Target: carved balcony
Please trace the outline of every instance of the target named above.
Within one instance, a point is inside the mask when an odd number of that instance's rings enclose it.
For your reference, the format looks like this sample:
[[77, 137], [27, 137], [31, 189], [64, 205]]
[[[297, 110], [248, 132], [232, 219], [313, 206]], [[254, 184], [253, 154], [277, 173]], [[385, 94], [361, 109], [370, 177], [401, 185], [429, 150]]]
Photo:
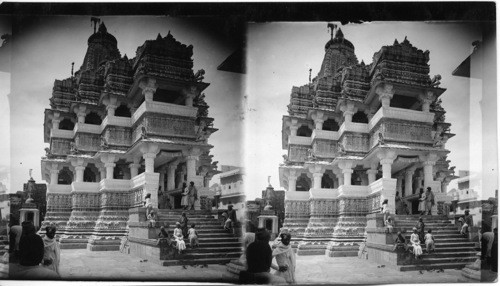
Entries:
[[55, 129], [51, 129], [50, 136], [52, 138], [60, 138], [69, 139], [73, 139], [74, 135], [74, 131], [72, 130]]
[[68, 185], [51, 184], [47, 185], [47, 193], [69, 194], [72, 190], [72, 185]]
[[99, 183], [95, 182], [73, 182], [71, 185], [71, 192], [88, 193], [94, 193], [99, 191]]
[[332, 200], [337, 198], [339, 196], [339, 192], [338, 189], [327, 189], [323, 188], [317, 189], [312, 188], [309, 190], [310, 198], [313, 199], [328, 199]]
[[340, 136], [339, 132], [335, 131], [330, 131], [324, 130], [314, 129], [311, 136], [312, 140], [313, 141], [317, 139], [321, 139], [328, 140], [336, 141], [338, 140]]
[[373, 129], [382, 118], [387, 118], [398, 119], [402, 120], [419, 122], [428, 123], [433, 123], [434, 117], [434, 113], [430, 112], [426, 112], [414, 110], [406, 109], [391, 107], [381, 107], [377, 112], [372, 118], [369, 123], [369, 130]]
[[365, 198], [370, 192], [370, 186], [352, 185], [343, 185], [338, 188], [339, 196], [346, 197], [356, 197]]
[[312, 141], [311, 137], [294, 136], [290, 136], [289, 139], [288, 144], [291, 145], [303, 145], [310, 146], [312, 142]]
[[131, 180], [125, 179], [103, 179], [99, 184], [99, 190], [101, 191], [105, 190], [122, 191], [129, 191], [130, 189], [131, 184]]
[[369, 133], [369, 124], [365, 123], [348, 122], [344, 122], [340, 127], [339, 132], [340, 136], [345, 132], [364, 133]]
[[75, 135], [77, 133], [84, 133], [97, 134], [101, 134], [101, 125], [97, 125], [82, 123], [76, 123], [73, 131], [74, 131]]
[[153, 102], [144, 101], [140, 106], [134, 113], [132, 116], [132, 124], [134, 124], [145, 112], [164, 114], [179, 116], [186, 117], [190, 117], [195, 118], [197, 114], [197, 107], [192, 107], [186, 106], [153, 101]]
[[309, 192], [301, 191], [288, 191], [286, 192], [285, 193], [285, 199], [287, 200], [304, 201], [308, 201], [309, 199]]
[[130, 127], [132, 126], [132, 118], [127, 117], [107, 116], [106, 116], [103, 121], [101, 125], [101, 130], [104, 130], [108, 125], [111, 126]]

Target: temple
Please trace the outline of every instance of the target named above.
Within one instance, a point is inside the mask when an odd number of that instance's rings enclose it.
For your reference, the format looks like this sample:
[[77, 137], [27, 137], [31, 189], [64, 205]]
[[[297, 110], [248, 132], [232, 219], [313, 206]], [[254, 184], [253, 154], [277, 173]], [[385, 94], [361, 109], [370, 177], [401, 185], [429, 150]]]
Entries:
[[436, 200], [432, 211], [434, 215], [447, 213], [451, 199], [446, 194], [447, 183], [455, 177], [447, 159], [446, 141], [454, 135], [450, 131], [450, 124], [445, 122], [445, 113], [439, 98], [446, 89], [439, 87], [440, 76], [429, 77], [429, 51], [422, 51], [412, 45], [408, 39], [385, 46], [375, 53], [371, 64], [359, 63], [355, 53], [355, 47], [338, 29], [325, 46], [325, 54], [319, 73], [305, 85], [292, 88], [288, 110], [282, 121], [282, 148], [288, 152], [279, 168], [280, 184], [286, 189], [284, 229], [290, 230], [298, 254], [326, 254], [330, 256], [346, 256], [357, 255], [360, 242], [366, 239], [367, 215], [379, 212], [383, 199], [388, 199], [390, 213], [394, 215], [396, 191], [407, 202], [410, 213], [417, 214], [419, 189], [431, 187]]
[[41, 161], [42, 177], [48, 182], [47, 195], [47, 211], [43, 225], [56, 223], [62, 248], [87, 248], [91, 250], [117, 250], [120, 245], [120, 240], [128, 231], [129, 209], [143, 206], [145, 195], [150, 192], [154, 208], [162, 208], [167, 197], [174, 208], [180, 208], [182, 182], [194, 182], [198, 190], [197, 210], [204, 209], [203, 198], [209, 196], [208, 183], [216, 168], [208, 151], [213, 147], [207, 143], [209, 136], [217, 130], [213, 126], [213, 118], [208, 117], [208, 106], [202, 93], [210, 84], [203, 82], [204, 71], [193, 72], [193, 46], [187, 46], [177, 41], [170, 32], [164, 37], [159, 34], [155, 39], [146, 41], [137, 48], [135, 58], [120, 55], [115, 37], [108, 32], [103, 22], [88, 39], [88, 48], [80, 68], [67, 79], [55, 80], [49, 109], [45, 109], [44, 140], [50, 145]]

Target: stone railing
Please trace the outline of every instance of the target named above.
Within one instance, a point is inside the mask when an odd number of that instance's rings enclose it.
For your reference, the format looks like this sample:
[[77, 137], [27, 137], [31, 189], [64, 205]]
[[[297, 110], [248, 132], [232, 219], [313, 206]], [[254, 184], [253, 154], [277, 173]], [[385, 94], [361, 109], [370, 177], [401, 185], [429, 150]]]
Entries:
[[370, 188], [369, 186], [351, 185], [343, 185], [338, 188], [338, 190], [339, 196], [344, 197], [360, 197], [365, 198], [370, 192]]
[[127, 179], [123, 180], [124, 179], [104, 179], [99, 183], [100, 185], [99, 186], [100, 190], [106, 190], [125, 191], [129, 191], [130, 189], [131, 181]]
[[160, 102], [152, 102], [144, 101], [141, 105], [135, 112], [132, 116], [132, 123], [134, 123], [146, 112], [165, 114], [181, 116], [188, 117], [196, 117], [197, 113], [197, 107], [192, 107], [180, 105], [166, 103]]
[[379, 201], [379, 205], [372, 205], [372, 210], [380, 209], [382, 203], [384, 199], [388, 199], [388, 207], [390, 212], [393, 213], [395, 212], [395, 203], [394, 199], [396, 191], [396, 187], [397, 179], [387, 179], [381, 178], [369, 185], [369, 191], [368, 198], [374, 197]]
[[68, 185], [51, 184], [47, 185], [47, 193], [52, 193], [69, 194], [72, 190], [72, 185]]
[[369, 133], [369, 124], [365, 123], [348, 122], [344, 122], [340, 127], [339, 132], [337, 132], [341, 135], [346, 131], [358, 133]]
[[99, 191], [99, 187], [100, 183], [90, 182], [73, 182], [71, 185], [71, 191], [74, 192], [80, 192], [84, 193], [97, 192]]
[[285, 192], [285, 200], [304, 201], [310, 200], [309, 199], [309, 192], [295, 191], [289, 191]]
[[51, 129], [50, 137], [53, 138], [55, 137], [56, 138], [73, 139], [74, 135], [74, 134], [73, 130], [54, 129]]
[[148, 173], [144, 172], [134, 177], [129, 181], [130, 183], [129, 188], [133, 190], [139, 188], [144, 196], [148, 193], [152, 194], [151, 195], [151, 200], [153, 204], [153, 207], [158, 208], [158, 195], [159, 177], [159, 173]]
[[293, 136], [289, 136], [289, 139], [288, 144], [303, 145], [311, 145], [312, 142], [311, 137]]
[[73, 128], [74, 133], [80, 132], [82, 133], [101, 134], [101, 125], [97, 125], [82, 123], [76, 123], [74, 129]]
[[109, 125], [113, 126], [130, 127], [132, 126], [132, 118], [127, 117], [107, 116], [106, 116], [103, 121], [101, 125], [101, 131], [105, 129], [105, 127]]
[[419, 122], [432, 123], [434, 119], [434, 113], [430, 112], [426, 112], [414, 110], [406, 109], [391, 107], [381, 107], [377, 112], [372, 118], [369, 123], [369, 129], [371, 130], [378, 122], [382, 118], [388, 118], [399, 119], [409, 121], [415, 121]]
[[311, 137], [313, 141], [316, 139], [337, 140], [338, 140], [340, 136], [339, 137], [339, 132], [335, 131], [331, 131], [315, 129], [316, 130], [313, 130]]
[[310, 198], [313, 199], [334, 199], [338, 197], [339, 193], [338, 189], [323, 189], [325, 188], [317, 189], [312, 188], [309, 190]]

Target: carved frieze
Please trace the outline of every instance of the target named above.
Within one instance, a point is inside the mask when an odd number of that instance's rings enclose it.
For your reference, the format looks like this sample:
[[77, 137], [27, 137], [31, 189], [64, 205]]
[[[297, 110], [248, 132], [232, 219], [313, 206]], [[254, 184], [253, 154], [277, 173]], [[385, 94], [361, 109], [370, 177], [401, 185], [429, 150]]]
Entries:
[[100, 147], [101, 139], [99, 134], [82, 133], [78, 133], [75, 137], [76, 148], [80, 151], [92, 151], [96, 152], [100, 150]]
[[337, 156], [338, 156], [337, 151], [338, 151], [337, 144], [338, 141], [315, 139], [312, 146], [313, 148], [313, 152], [316, 157], [327, 158], [333, 158]]
[[112, 127], [107, 127], [104, 135], [107, 143], [109, 145], [130, 146], [132, 143], [132, 131], [130, 128], [114, 126]]
[[285, 203], [285, 217], [288, 218], [300, 218], [309, 217], [310, 209], [310, 205], [309, 201], [302, 201], [286, 200]]
[[290, 143], [289, 148], [289, 155], [288, 157], [289, 161], [294, 162], [303, 162], [307, 160], [308, 158], [308, 151], [309, 147], [308, 146], [300, 145], [291, 145]]
[[352, 152], [368, 152], [370, 148], [369, 144], [370, 138], [368, 134], [361, 134], [357, 133], [345, 132], [342, 136], [341, 140], [342, 144], [344, 147], [345, 151]]
[[51, 140], [50, 153], [54, 155], [68, 155], [70, 152], [70, 144], [72, 141], [71, 139], [53, 138]]

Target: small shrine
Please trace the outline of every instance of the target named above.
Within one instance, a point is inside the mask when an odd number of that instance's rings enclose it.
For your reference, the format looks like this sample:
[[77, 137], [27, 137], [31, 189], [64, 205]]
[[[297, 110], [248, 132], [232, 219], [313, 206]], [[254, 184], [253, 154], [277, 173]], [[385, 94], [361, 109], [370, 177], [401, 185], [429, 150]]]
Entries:
[[357, 256], [359, 245], [366, 237], [367, 215], [379, 212], [383, 201], [387, 198], [390, 214], [402, 213], [402, 209], [396, 209], [395, 196], [401, 197], [413, 214], [417, 213], [419, 193], [421, 189], [431, 188], [436, 202], [432, 210], [432, 214], [446, 214], [452, 198], [446, 195], [446, 188], [454, 173], [447, 159], [446, 141], [455, 135], [450, 132], [450, 124], [445, 121], [445, 111], [441, 105], [440, 97], [446, 90], [440, 86], [440, 75], [429, 76], [429, 51], [423, 51], [413, 46], [407, 38], [382, 47], [374, 53], [372, 63], [358, 62], [354, 46], [334, 24], [328, 24], [332, 34], [325, 46], [325, 53], [321, 67], [316, 77], [309, 76], [309, 82], [291, 90], [288, 112], [282, 119], [282, 148], [287, 151], [283, 163], [279, 167], [280, 183], [285, 189], [285, 219], [283, 228], [292, 234], [292, 242], [299, 255], [314, 254], [326, 254], [330, 256]]

